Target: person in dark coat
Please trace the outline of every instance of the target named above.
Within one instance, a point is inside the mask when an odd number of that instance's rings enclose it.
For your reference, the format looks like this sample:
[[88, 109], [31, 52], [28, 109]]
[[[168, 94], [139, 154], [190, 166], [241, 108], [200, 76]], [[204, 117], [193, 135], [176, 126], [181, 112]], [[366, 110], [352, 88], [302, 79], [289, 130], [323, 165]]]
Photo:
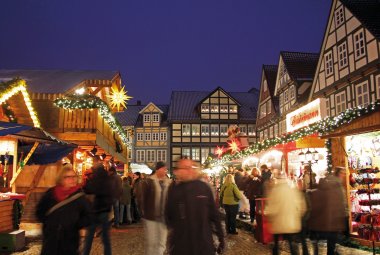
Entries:
[[341, 169], [336, 169], [335, 174], [330, 174], [325, 178], [320, 180], [316, 190], [309, 192], [311, 206], [311, 210], [308, 224], [309, 228], [316, 240], [314, 244], [314, 254], [318, 254], [318, 241], [321, 239], [327, 239], [327, 255], [335, 254], [335, 247], [339, 233], [344, 231], [346, 227], [346, 219], [348, 214], [344, 191], [339, 175], [341, 174]]
[[122, 179], [123, 186], [122, 187], [122, 195], [120, 199], [120, 218], [119, 216], [120, 224], [124, 223], [123, 222], [124, 214], [124, 211], [126, 211], [127, 224], [131, 224], [132, 223], [131, 210], [131, 179], [125, 176], [123, 176]]
[[249, 201], [250, 205], [250, 222], [252, 223], [254, 222], [255, 214], [256, 203], [255, 199], [261, 197], [262, 195], [262, 182], [260, 174], [260, 172], [256, 167], [252, 169], [251, 174], [248, 179], [245, 191], [245, 194]]
[[[177, 164], [177, 168], [174, 173], [177, 179], [169, 188], [168, 194], [168, 198], [166, 206], [166, 219], [169, 231], [168, 244], [167, 250], [170, 255], [214, 255], [216, 250], [220, 253], [224, 248], [224, 239], [223, 232], [218, 210], [214, 201], [213, 194], [209, 186], [199, 179], [199, 173], [194, 167], [193, 161], [188, 159], [180, 159]], [[215, 230], [219, 241], [218, 248], [215, 247], [213, 239], [213, 233]]]
[[116, 170], [115, 167], [110, 167], [109, 170], [109, 174], [111, 178], [112, 182], [113, 192], [113, 201], [114, 221], [114, 227], [117, 228], [119, 227], [119, 224], [122, 219], [119, 219], [120, 209], [120, 198], [122, 195], [122, 181], [120, 176], [118, 175]]
[[67, 163], [58, 174], [57, 179], [57, 185], [46, 192], [41, 199], [37, 206], [36, 216], [43, 224], [43, 242], [41, 255], [74, 255], [79, 254], [79, 230], [84, 227], [90, 224], [90, 204], [86, 199], [78, 184], [78, 176], [73, 170], [71, 165]]
[[99, 163], [93, 167], [93, 176], [89, 179], [84, 187], [84, 191], [88, 194], [92, 194], [96, 196], [95, 197], [93, 205], [92, 210], [94, 221], [87, 229], [83, 255], [89, 255], [91, 250], [92, 243], [95, 232], [97, 226], [101, 226], [102, 230], [102, 240], [104, 248], [104, 255], [111, 255], [111, 243], [109, 234], [110, 224], [111, 226], [108, 215], [109, 215], [113, 202], [113, 183], [111, 178], [108, 174], [104, 167], [101, 163]]

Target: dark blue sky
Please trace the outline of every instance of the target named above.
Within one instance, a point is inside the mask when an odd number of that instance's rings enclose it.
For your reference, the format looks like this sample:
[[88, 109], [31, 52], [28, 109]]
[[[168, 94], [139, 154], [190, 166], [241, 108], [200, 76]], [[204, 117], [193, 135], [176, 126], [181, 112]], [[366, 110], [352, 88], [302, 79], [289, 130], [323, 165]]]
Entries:
[[143, 104], [152, 101], [159, 104], [168, 103], [172, 90], [214, 90], [218, 85], [228, 91], [247, 91], [251, 88], [259, 86], [262, 64], [277, 64], [280, 50], [296, 51], [319, 52], [332, 0], [102, 0], [0, 0], [0, 68], [15, 69], [90, 69], [119, 70], [129, 95], [133, 97], [130, 104], [142, 99]]

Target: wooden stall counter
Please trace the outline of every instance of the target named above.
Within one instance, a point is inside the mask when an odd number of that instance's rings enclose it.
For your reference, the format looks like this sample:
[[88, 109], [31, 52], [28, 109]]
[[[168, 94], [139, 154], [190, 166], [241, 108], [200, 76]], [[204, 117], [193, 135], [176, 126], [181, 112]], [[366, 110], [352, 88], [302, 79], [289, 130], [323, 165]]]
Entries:
[[0, 232], [2, 232], [9, 231], [13, 229], [13, 208], [14, 200], [9, 200], [1, 200], [0, 203]]

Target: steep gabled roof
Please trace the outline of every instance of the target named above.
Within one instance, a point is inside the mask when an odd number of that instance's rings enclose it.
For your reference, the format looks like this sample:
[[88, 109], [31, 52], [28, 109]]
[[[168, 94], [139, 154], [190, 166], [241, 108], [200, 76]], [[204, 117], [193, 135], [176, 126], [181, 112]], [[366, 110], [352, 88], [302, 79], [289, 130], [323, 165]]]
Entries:
[[278, 65], [263, 65], [263, 70], [267, 80], [267, 83], [271, 98], [273, 98], [275, 90], [277, 73], [278, 69]]
[[[143, 109], [147, 107], [147, 105], [128, 105], [127, 110], [126, 108], [123, 112], [119, 112], [115, 113], [115, 116], [123, 127], [130, 126], [138, 127], [143, 125], [142, 119], [143, 120], [141, 112]], [[162, 112], [161, 126], [163, 126], [167, 125], [167, 119], [169, 107], [169, 105], [156, 105]]]
[[319, 57], [319, 53], [313, 53], [295, 52], [281, 51], [280, 54], [285, 65], [288, 73], [291, 78], [295, 81], [303, 81], [308, 80], [312, 81], [314, 76], [318, 61]]
[[[197, 106], [211, 93], [206, 91], [173, 91], [171, 96], [171, 100], [169, 110], [168, 119], [169, 121], [190, 120], [201, 120], [197, 109]], [[240, 103], [239, 112], [239, 120], [255, 120], [256, 118], [257, 107], [259, 94], [256, 89], [256, 93], [242, 92], [228, 92], [228, 94], [236, 100], [239, 105]]]
[[23, 79], [27, 82], [28, 86], [28, 91], [36, 93], [64, 93], [82, 82], [86, 80], [105, 80], [112, 81], [116, 77], [120, 75], [118, 71], [107, 71], [85, 70], [14, 70], [0, 69], [0, 80], [6, 81], [17, 77]]
[[124, 111], [115, 113], [115, 116], [123, 127], [128, 126], [135, 126], [137, 122], [137, 120], [140, 114], [138, 113], [146, 106], [144, 105], [128, 105], [127, 107]]
[[380, 39], [380, 0], [341, 0], [342, 4], [369, 30], [377, 39]]
[[147, 108], [151, 105], [155, 106], [156, 109], [157, 107], [159, 111], [162, 115], [163, 113], [163, 111], [156, 105], [152, 102], [151, 102], [143, 108], [140, 112], [140, 113], [144, 112], [146, 108]]
[[231, 95], [222, 88], [221, 87], [217, 87], [216, 89], [209, 93], [206, 97], [202, 99], [199, 103], [201, 103], [213, 95], [216, 91], [220, 90], [221, 91], [228, 96], [238, 105], [240, 105], [238, 101]]

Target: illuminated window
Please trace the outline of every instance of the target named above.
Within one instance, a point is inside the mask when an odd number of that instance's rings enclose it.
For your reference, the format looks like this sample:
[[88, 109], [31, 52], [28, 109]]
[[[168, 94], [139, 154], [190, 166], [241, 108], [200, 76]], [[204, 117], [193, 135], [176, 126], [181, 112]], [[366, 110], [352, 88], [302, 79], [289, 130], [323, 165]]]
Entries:
[[155, 162], [155, 150], [147, 150], [146, 153], [147, 158], [147, 162]]
[[159, 116], [161, 115], [157, 114], [154, 114], [152, 115], [153, 119], [152, 121], [155, 122], [159, 122], [159, 118], [160, 120]]
[[162, 141], [166, 141], [167, 139], [167, 132], [161, 132], [160, 135], [160, 140]]
[[202, 125], [201, 128], [201, 135], [204, 136], [208, 136], [209, 134], [209, 125]]
[[224, 124], [221, 124], [220, 127], [220, 135], [222, 136], [226, 136], [228, 135], [228, 131], [227, 131], [228, 129], [228, 125]]
[[151, 133], [145, 133], [145, 141], [151, 141]]
[[255, 130], [255, 126], [251, 125], [248, 125], [248, 136], [256, 136]]
[[201, 107], [201, 112], [204, 113], [208, 113], [209, 111], [209, 105], [207, 104], [202, 104]]
[[190, 136], [190, 131], [191, 125], [189, 124], [182, 124], [182, 135], [185, 136]]
[[220, 108], [220, 112], [223, 113], [228, 113], [228, 106], [226, 105], [221, 105]]
[[240, 132], [241, 132], [245, 134], [247, 134], [247, 126], [243, 125], [241, 125], [239, 126]]
[[210, 149], [208, 148], [201, 148], [201, 161], [202, 163], [205, 162], [209, 155], [210, 151]]
[[191, 153], [190, 148], [182, 148], [182, 157], [185, 157], [190, 158], [190, 151]]
[[143, 116], [144, 122], [150, 122], [151, 116], [151, 114], [146, 113], [143, 115], [144, 117]]
[[198, 124], [192, 124], [192, 136], [199, 136], [200, 134], [200, 125]]
[[211, 113], [218, 113], [219, 111], [219, 106], [217, 105], [211, 105]]
[[273, 130], [274, 132], [273, 127], [272, 125], [269, 129], [269, 138], [273, 138]]
[[211, 127], [211, 136], [219, 136], [219, 125], [217, 124], [212, 124]]
[[235, 105], [230, 105], [229, 108], [229, 112], [232, 113], [237, 113], [237, 106]]
[[143, 150], [137, 150], [136, 153], [136, 162], [144, 162], [145, 160], [145, 151]]
[[260, 113], [260, 118], [264, 118], [266, 115], [266, 103], [262, 103], [264, 104], [260, 105], [260, 112], [259, 115]]
[[271, 100], [269, 99], [266, 103], [266, 113], [268, 116], [271, 112]]
[[336, 113], [337, 115], [346, 110], [346, 100], [345, 91], [342, 92], [335, 95], [336, 107]]
[[137, 133], [137, 141], [143, 141], [144, 135], [143, 133]]
[[167, 158], [166, 157], [167, 152], [166, 154], [166, 150], [157, 150], [157, 161], [161, 161], [166, 162]]
[[152, 133], [152, 141], [159, 141], [159, 133]]
[[192, 148], [192, 154], [191, 156], [192, 160], [199, 161], [200, 159], [200, 148]]

